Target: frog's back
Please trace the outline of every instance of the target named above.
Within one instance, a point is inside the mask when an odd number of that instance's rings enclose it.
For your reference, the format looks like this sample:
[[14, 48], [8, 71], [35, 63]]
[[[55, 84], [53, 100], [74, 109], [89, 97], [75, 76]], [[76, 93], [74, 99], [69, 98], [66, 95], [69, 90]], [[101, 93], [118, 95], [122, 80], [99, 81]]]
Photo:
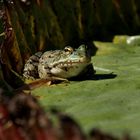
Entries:
[[23, 76], [27, 79], [33, 79], [31, 80], [38, 78], [39, 78], [38, 71], [38, 66], [39, 60], [43, 53], [42, 52], [38, 52], [36, 53], [29, 58], [24, 67], [23, 74]]

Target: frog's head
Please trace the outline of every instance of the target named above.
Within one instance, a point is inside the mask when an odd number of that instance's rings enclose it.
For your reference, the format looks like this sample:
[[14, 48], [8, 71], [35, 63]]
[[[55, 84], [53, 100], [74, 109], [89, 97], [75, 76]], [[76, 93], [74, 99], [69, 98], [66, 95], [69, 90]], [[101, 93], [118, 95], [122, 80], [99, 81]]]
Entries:
[[79, 48], [78, 48], [74, 50], [73, 48], [69, 47], [69, 46], [64, 48], [64, 51], [60, 52], [62, 54], [58, 55], [58, 56], [53, 63], [53, 66], [51, 70], [51, 73], [57, 76], [65, 78], [69, 78], [75, 76], [76, 76], [82, 72], [85, 68], [86, 67], [90, 64], [91, 60], [91, 56], [89, 54], [87, 50], [87, 46], [85, 45], [80, 45]]
[[80, 64], [80, 63], [84, 65], [85, 64], [89, 63], [91, 61], [91, 57], [88, 52], [87, 50], [87, 46], [85, 45], [80, 45], [78, 49], [73, 50], [73, 48], [69, 47], [65, 47], [64, 51], [65, 49], [65, 51], [68, 55], [66, 61], [67, 62], [71, 61], [73, 64], [74, 66], [75, 63], [78, 64], [76, 63]]

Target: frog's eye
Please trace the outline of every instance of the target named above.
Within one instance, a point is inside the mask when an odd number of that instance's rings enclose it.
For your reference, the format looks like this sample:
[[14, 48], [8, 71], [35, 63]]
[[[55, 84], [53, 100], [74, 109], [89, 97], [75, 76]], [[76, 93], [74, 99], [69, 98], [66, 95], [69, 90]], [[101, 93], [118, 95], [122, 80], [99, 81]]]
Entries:
[[67, 53], [71, 53], [69, 54], [73, 53], [73, 48], [69, 46], [66, 46], [64, 49], [64, 51]]

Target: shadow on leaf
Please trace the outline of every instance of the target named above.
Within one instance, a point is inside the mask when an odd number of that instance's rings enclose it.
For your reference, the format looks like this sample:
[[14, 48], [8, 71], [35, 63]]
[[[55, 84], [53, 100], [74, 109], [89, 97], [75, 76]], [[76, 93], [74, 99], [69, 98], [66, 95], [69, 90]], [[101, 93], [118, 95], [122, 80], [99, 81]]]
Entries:
[[94, 80], [100, 80], [113, 79], [118, 75], [116, 74], [111, 73], [109, 74], [96, 74], [91, 78]]

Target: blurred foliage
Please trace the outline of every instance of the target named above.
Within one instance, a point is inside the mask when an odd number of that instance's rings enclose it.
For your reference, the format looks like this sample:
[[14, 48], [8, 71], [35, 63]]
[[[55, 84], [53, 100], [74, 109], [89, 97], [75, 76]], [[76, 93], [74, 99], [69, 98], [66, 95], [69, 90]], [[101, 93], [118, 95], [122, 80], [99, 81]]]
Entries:
[[84, 133], [82, 129], [76, 121], [70, 116], [64, 113], [59, 111], [55, 108], [51, 109], [51, 112], [49, 109], [46, 114], [37, 101], [36, 98], [30, 95], [26, 95], [25, 93], [21, 93], [17, 95], [10, 98], [6, 96], [2, 89], [0, 89], [0, 115], [1, 113], [0, 122], [0, 140], [10, 140], [8, 139], [15, 140], [120, 140], [131, 140], [130, 136], [125, 134], [122, 138], [119, 138], [108, 133], [105, 133], [98, 129], [94, 128], [90, 132], [89, 136]]
[[1, 68], [4, 74], [4, 78], [13, 86], [20, 86], [22, 82], [21, 78], [17, 76], [15, 79], [15, 72], [22, 75], [23, 66], [29, 57], [31, 55], [38, 51], [43, 51], [53, 49], [62, 49], [66, 45], [71, 45], [75, 47], [82, 43], [88, 43], [94, 40], [111, 40], [115, 34], [128, 34], [126, 35], [138, 34], [140, 31], [140, 19], [139, 14], [140, 8], [138, 0], [130, 0], [129, 3], [125, 0], [79, 0], [75, 1], [65, 0], [67, 1], [57, 0], [54, 1], [50, 0], [24, 0], [26, 1], [18, 0], [0, 0], [0, 48], [1, 52], [0, 56], [1, 60]]

